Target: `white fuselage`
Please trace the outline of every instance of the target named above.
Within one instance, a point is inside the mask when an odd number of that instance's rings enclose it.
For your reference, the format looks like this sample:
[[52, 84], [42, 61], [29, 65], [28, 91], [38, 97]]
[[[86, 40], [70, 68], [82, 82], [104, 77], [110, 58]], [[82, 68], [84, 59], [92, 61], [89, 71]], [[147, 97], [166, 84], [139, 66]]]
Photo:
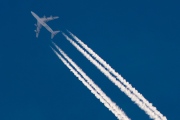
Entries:
[[41, 18], [33, 12], [31, 10], [31, 13], [37, 20], [40, 24], [46, 28], [49, 32], [53, 33], [53, 31]]

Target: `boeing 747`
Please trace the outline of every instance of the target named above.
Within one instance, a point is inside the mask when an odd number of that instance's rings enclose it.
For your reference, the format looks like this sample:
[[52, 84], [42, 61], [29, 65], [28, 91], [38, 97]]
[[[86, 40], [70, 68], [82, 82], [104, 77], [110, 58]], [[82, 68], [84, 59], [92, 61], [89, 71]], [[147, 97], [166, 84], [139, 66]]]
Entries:
[[38, 37], [41, 27], [44, 26], [51, 34], [51, 39], [53, 39], [53, 38], [56, 34], [60, 32], [61, 31], [54, 31], [45, 23], [52, 20], [60, 18], [58, 16], [52, 17], [53, 16], [47, 17], [45, 16], [41, 18], [33, 12], [31, 10], [31, 14], [37, 19], [37, 24], [34, 25], [37, 27], [36, 30], [34, 30], [36, 33], [36, 37]]

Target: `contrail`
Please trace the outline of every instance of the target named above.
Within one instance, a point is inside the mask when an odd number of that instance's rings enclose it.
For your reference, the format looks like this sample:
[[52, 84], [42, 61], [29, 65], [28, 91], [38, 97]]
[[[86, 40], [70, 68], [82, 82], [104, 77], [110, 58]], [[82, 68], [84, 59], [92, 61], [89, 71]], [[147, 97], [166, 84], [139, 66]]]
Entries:
[[130, 84], [118, 73], [108, 64], [90, 48], [79, 39], [74, 35], [70, 32], [68, 31], [73, 38], [87, 51], [104, 67], [113, 75], [115, 76], [117, 80], [118, 80], [137, 97], [143, 102], [145, 103], [148, 108], [149, 108], [157, 115], [163, 120], [167, 120], [167, 118], [160, 113], [156, 108], [157, 107], [152, 106], [152, 103], [151, 103], [143, 97], [143, 95], [138, 92], [135, 88], [133, 88], [131, 84]]
[[122, 92], [123, 92], [133, 101], [143, 110], [150, 116], [150, 118], [158, 120], [158, 119], [162, 119], [150, 109], [138, 98], [133, 94], [118, 81], [117, 81], [115, 77], [114, 77], [101, 65], [95, 60], [85, 51], [77, 44], [65, 34], [63, 33], [62, 33], [69, 42], [79, 51], [92, 63], [107, 77], [117, 86], [119, 87], [117, 88], [120, 88]]
[[[109, 97], [107, 97], [105, 93], [90, 79], [82, 70], [82, 69], [77, 66], [63, 51], [54, 43], [53, 43], [55, 46], [64, 57], [65, 58], [67, 59], [69, 63], [71, 63], [74, 68], [85, 78], [83, 79], [86, 79], [89, 84], [104, 98], [109, 104], [110, 102], [111, 107], [112, 107], [118, 111], [121, 111], [118, 113], [122, 116], [126, 116], [124, 112], [118, 108], [118, 107], [115, 103], [111, 101]], [[126, 118], [128, 117], [123, 117]]]
[[[125, 114], [115, 103], [111, 101], [109, 97], [107, 97], [105, 93], [88, 77], [82, 70], [82, 69], [75, 64], [59, 47], [55, 44], [53, 43], [55, 46], [64, 57], [64, 58], [59, 54], [52, 48], [52, 49], [59, 58], [70, 70], [71, 71], [73, 72], [76, 77], [78, 77], [79, 80], [92, 92], [96, 97], [98, 99], [115, 115], [119, 120], [121, 119], [124, 120], [129, 120], [129, 119]], [[73, 66], [72, 68], [70, 65], [70, 64]], [[81, 77], [82, 76], [84, 77]]]

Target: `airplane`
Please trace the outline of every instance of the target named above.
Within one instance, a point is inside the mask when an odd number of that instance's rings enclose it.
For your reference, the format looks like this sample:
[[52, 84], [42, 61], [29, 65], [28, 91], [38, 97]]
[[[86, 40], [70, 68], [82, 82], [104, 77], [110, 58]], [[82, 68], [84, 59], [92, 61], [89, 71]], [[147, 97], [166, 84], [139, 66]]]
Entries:
[[51, 34], [51, 39], [53, 39], [53, 38], [56, 34], [60, 32], [61, 31], [54, 31], [45, 23], [52, 20], [60, 18], [58, 16], [52, 17], [53, 16], [47, 17], [45, 16], [41, 18], [32, 11], [31, 10], [31, 14], [37, 19], [37, 24], [33, 24], [37, 27], [36, 30], [34, 30], [36, 33], [36, 37], [38, 38], [39, 33], [42, 26], [44, 26]]

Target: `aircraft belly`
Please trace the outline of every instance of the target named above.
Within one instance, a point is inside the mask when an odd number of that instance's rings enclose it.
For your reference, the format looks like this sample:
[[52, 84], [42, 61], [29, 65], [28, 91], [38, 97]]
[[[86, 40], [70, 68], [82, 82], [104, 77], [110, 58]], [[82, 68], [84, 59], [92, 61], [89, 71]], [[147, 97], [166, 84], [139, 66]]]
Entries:
[[48, 31], [52, 33], [54, 31], [45, 23], [43, 24], [42, 24]]

